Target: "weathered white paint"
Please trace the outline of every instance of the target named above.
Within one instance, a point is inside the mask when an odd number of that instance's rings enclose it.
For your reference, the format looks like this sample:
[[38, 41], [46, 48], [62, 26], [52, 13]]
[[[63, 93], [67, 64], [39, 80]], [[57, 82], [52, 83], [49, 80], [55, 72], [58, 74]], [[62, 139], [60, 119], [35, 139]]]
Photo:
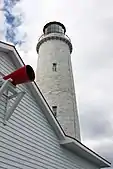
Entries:
[[[77, 108], [74, 86], [74, 82], [73, 78], [71, 61], [71, 57], [70, 53], [72, 49], [71, 43], [69, 38], [68, 38], [63, 34], [55, 33], [51, 33], [47, 35], [43, 35], [39, 40], [37, 47], [38, 55], [38, 59], [36, 75], [36, 81], [38, 85], [45, 97], [51, 107], [53, 106], [57, 106], [58, 107], [57, 112], [57, 118], [62, 127], [67, 135], [71, 136], [79, 140], [80, 140], [80, 130], [78, 117]], [[57, 63], [57, 70], [55, 73], [52, 69], [52, 65], [53, 63]]]
[[[46, 119], [40, 107], [32, 95], [30, 90], [24, 85], [20, 85], [18, 89], [20, 91], [25, 91], [26, 93], [24, 97], [18, 106], [9, 120], [6, 126], [3, 125], [3, 121], [5, 108], [6, 104], [6, 99], [5, 95], [0, 101], [0, 168], [3, 169], [45, 169], [54, 169], [52, 168], [59, 169], [95, 169], [99, 167], [97, 167], [86, 160], [81, 158], [62, 147], [59, 143], [58, 137], [55, 134], [51, 126]], [[16, 69], [9, 56], [1, 51], [0, 56], [0, 71], [4, 74], [8, 74]]]

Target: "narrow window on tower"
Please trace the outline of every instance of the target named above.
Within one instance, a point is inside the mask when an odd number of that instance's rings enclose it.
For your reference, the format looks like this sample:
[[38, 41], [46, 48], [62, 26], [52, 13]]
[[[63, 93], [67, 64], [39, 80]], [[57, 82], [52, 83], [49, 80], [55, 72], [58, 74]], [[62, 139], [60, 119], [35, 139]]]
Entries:
[[57, 63], [53, 63], [52, 70], [56, 72], [57, 70]]
[[55, 118], [57, 115], [57, 106], [52, 106], [52, 108]]

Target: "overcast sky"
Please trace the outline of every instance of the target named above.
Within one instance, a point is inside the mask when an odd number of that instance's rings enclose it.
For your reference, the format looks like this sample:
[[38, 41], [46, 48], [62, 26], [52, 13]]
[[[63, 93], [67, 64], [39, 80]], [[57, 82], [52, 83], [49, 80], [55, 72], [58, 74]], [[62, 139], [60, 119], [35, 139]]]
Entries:
[[94, 150], [101, 155], [107, 158], [108, 160], [113, 161], [113, 0], [46, 0], [0, 0], [0, 40], [7, 42], [11, 42], [16, 45], [19, 52], [25, 63], [33, 66], [34, 70], [36, 70], [37, 55], [36, 50], [36, 46], [38, 39], [42, 33], [43, 26], [50, 21], [59, 21], [63, 23], [66, 27], [67, 31], [67, 35], [71, 38], [73, 46], [72, 58], [72, 62], [75, 85], [76, 95], [77, 99], [81, 130], [82, 142], [90, 148]]

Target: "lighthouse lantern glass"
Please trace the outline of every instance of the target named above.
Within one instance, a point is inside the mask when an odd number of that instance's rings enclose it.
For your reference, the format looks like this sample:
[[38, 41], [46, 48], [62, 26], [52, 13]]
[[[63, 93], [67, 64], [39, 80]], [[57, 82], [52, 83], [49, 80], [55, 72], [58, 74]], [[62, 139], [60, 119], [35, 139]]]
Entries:
[[48, 26], [45, 30], [45, 34], [54, 33], [63, 33], [64, 35], [64, 30], [60, 25], [56, 24], [52, 24]]

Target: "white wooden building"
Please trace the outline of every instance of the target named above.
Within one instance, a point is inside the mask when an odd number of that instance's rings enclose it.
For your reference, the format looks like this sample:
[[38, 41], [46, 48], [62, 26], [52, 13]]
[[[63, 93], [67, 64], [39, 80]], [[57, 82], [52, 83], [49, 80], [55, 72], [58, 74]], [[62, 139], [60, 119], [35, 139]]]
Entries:
[[[9, 119], [4, 126], [4, 117], [7, 112], [6, 109], [7, 102], [9, 101], [5, 94], [2, 95], [0, 99], [0, 169], [97, 169], [110, 166], [110, 163], [106, 160], [88, 148], [80, 142], [66, 135], [65, 134], [58, 122], [54, 116], [47, 102], [43, 96], [35, 82], [25, 84], [17, 85], [16, 90], [25, 92], [25, 94], [21, 101], [18, 105]], [[0, 42], [0, 74], [6, 75], [10, 73], [23, 66], [24, 64], [15, 47], [5, 43]], [[12, 100], [10, 104], [13, 104]]]

